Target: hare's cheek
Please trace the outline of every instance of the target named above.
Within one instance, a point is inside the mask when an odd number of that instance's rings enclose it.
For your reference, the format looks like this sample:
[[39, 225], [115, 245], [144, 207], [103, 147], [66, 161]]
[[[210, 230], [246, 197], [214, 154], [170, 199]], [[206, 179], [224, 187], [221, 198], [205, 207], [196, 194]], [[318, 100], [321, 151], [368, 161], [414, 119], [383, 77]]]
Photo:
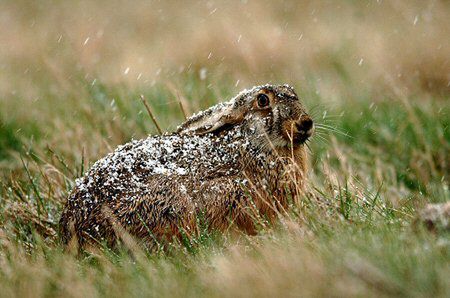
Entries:
[[264, 119], [271, 117], [272, 117], [272, 112], [270, 108], [266, 109], [262, 109], [257, 111], [257, 114], [259, 118]]
[[262, 111], [258, 111], [253, 119], [253, 122], [259, 127], [262, 129], [266, 130], [264, 131], [270, 130], [270, 128], [273, 124], [273, 115], [271, 111], [269, 110], [260, 110]]
[[263, 118], [264, 119], [264, 123], [266, 128], [266, 130], [272, 130], [273, 122], [274, 124], [274, 119], [272, 113], [269, 113], [268, 115]]
[[284, 121], [282, 125], [282, 133], [285, 138], [289, 141], [293, 139], [293, 135], [296, 133], [295, 122], [293, 121]]

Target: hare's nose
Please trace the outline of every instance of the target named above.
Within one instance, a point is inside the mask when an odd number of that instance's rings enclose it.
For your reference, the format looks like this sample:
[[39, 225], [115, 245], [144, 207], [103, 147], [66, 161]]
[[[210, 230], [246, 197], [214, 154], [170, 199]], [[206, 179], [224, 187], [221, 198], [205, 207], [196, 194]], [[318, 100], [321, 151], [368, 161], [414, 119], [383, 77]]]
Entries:
[[299, 132], [308, 133], [312, 129], [313, 125], [313, 121], [309, 116], [305, 115], [303, 116], [302, 116], [300, 120], [296, 123], [296, 127]]

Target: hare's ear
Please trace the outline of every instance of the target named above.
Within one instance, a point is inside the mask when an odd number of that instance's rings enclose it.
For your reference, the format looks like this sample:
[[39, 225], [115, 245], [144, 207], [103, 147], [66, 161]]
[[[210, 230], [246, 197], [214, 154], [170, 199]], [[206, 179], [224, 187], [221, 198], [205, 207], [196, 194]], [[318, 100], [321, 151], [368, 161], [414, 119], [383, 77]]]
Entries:
[[243, 106], [236, 108], [233, 101], [230, 101], [225, 103], [221, 103], [194, 115], [189, 118], [177, 128], [177, 133], [182, 134], [191, 134], [200, 135], [221, 130], [227, 127], [240, 122], [243, 120], [245, 114], [245, 110]]

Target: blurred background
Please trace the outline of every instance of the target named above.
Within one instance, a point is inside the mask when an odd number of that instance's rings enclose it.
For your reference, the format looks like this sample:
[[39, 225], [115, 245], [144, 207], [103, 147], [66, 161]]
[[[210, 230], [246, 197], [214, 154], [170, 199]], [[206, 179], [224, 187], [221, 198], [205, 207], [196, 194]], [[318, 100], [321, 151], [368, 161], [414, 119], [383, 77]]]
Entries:
[[[186, 85], [186, 77], [198, 79], [200, 86], [211, 90], [214, 100], [222, 100], [222, 96], [250, 86], [269, 82], [294, 84], [299, 90], [307, 90], [332, 103], [343, 98], [357, 99], [363, 97], [380, 98], [404, 96], [426, 100], [430, 96], [448, 98], [450, 90], [450, 6], [448, 1], [167, 1], [34, 1], [18, 0], [0, 2], [0, 76], [1, 116], [2, 122], [15, 121], [54, 122], [57, 117], [50, 109], [67, 116], [73, 116], [75, 112], [71, 98], [82, 100], [90, 94], [88, 88], [100, 84], [136, 90], [147, 90], [156, 85], [170, 85], [169, 90], [194, 96]], [[225, 82], [229, 93], [221, 94]], [[197, 100], [205, 100], [200, 93]]]
[[443, 95], [449, 92], [450, 21], [448, 1], [282, 1], [278, 3], [270, 1], [165, 1], [2, 1], [0, 9], [0, 65], [1, 69], [0, 88], [3, 100], [12, 96], [28, 102], [30, 108], [42, 99], [42, 84], [46, 85], [49, 92], [64, 96], [80, 78], [110, 84], [125, 84], [131, 88], [148, 88], [156, 83], [175, 80], [187, 72], [212, 82], [225, 76], [238, 89], [259, 83], [282, 82], [308, 84], [308, 80], [316, 80], [317, 92], [332, 100], [351, 90], [363, 90], [367, 92], [388, 94], [395, 89], [407, 95], [425, 91]]
[[131, 87], [146, 86], [165, 80], [175, 80], [181, 73], [192, 72], [212, 79], [225, 75], [239, 88], [253, 84], [270, 81], [305, 82], [311, 78], [320, 81], [318, 91], [333, 99], [342, 91], [349, 82], [372, 92], [388, 92], [395, 87], [410, 94], [425, 90], [441, 94], [449, 92], [449, 5], [447, 1], [327, 1], [231, 1], [178, 1], [30, 1], [13, 1], [2, 1], [0, 18], [1, 24], [0, 34], [1, 90], [5, 97], [12, 94], [34, 98], [39, 96], [39, 84], [45, 81], [51, 90], [64, 92], [80, 74], [86, 80], [96, 80], [106, 83], [125, 83]]

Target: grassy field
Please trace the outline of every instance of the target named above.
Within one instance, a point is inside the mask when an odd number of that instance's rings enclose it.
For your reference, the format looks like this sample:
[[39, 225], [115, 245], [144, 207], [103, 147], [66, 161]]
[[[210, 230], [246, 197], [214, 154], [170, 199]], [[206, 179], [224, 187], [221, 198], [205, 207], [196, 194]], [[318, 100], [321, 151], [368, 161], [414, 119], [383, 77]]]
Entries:
[[[0, 210], [0, 296], [196, 296], [238, 297], [249, 296], [375, 296], [448, 297], [450, 293], [450, 235], [446, 231], [429, 232], [416, 222], [417, 211], [427, 203], [450, 201], [450, 4], [445, 1], [288, 1], [277, 4], [267, 1], [201, 1], [180, 3], [175, 1], [11, 1], [0, 1]], [[292, 84], [317, 123], [330, 128], [316, 132], [311, 144], [307, 190], [301, 200], [273, 226], [262, 222], [258, 236], [232, 235], [203, 232], [184, 243], [174, 243], [168, 250], [150, 253], [132, 246], [132, 252], [103, 250], [78, 256], [63, 251], [56, 232], [61, 209], [76, 177], [81, 175], [99, 158], [132, 138], [141, 138], [157, 132], [138, 97], [144, 93], [164, 131], [171, 131], [184, 119], [177, 100], [183, 101], [189, 114], [229, 98], [242, 89], [267, 82]]]

